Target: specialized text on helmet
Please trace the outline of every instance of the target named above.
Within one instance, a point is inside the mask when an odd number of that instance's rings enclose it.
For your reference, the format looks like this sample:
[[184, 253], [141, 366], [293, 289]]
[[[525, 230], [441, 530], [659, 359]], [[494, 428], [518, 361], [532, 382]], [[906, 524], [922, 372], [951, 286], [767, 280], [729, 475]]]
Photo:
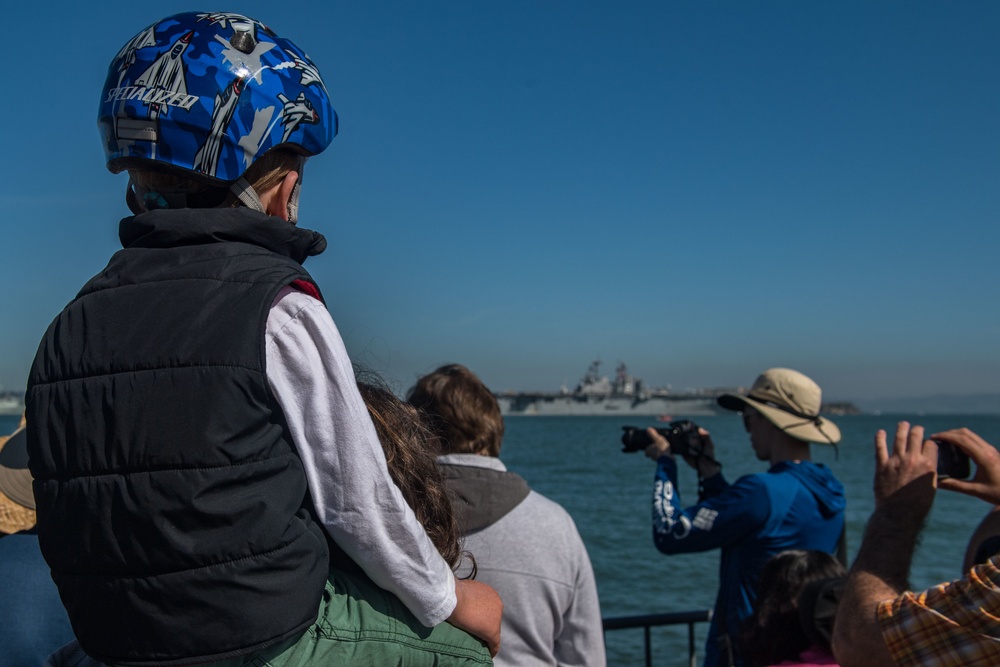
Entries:
[[145, 86], [126, 86], [108, 90], [108, 96], [105, 103], [117, 100], [140, 100], [148, 104], [159, 104], [178, 107], [189, 111], [200, 96], [183, 93], [177, 93], [161, 88], [152, 88]]

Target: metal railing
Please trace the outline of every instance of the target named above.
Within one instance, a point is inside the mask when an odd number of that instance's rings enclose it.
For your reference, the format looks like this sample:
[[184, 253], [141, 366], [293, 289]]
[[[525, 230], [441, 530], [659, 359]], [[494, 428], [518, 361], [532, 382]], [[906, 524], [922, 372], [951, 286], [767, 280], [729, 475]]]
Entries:
[[644, 628], [645, 667], [652, 667], [652, 657], [650, 628], [656, 626], [687, 624], [688, 628], [688, 654], [690, 667], [696, 667], [697, 658], [694, 633], [694, 624], [710, 621], [712, 613], [710, 609], [694, 611], [652, 614], [607, 618], [602, 619], [605, 634], [609, 631], [636, 628]]

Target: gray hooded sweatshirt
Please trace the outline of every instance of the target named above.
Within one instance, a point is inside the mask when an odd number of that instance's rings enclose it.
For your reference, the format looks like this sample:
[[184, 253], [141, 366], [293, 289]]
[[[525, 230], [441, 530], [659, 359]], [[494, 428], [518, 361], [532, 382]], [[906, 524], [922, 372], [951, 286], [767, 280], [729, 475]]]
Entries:
[[494, 587], [504, 603], [501, 647], [494, 664], [503, 667], [566, 666], [604, 667], [606, 663], [601, 615], [595, 579], [587, 551], [571, 517], [559, 504], [530, 489], [522, 478], [508, 471], [498, 458], [469, 454], [451, 454], [439, 457], [464, 537], [464, 547], [474, 555], [478, 569], [477, 579]]

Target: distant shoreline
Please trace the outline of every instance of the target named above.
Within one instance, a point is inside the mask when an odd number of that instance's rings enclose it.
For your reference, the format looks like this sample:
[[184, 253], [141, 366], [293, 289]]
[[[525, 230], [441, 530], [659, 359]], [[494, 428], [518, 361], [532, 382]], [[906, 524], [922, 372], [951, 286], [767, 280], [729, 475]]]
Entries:
[[[934, 395], [919, 397], [911, 397], [880, 399], [865, 399], [850, 401], [832, 401], [824, 404], [821, 410], [823, 414], [837, 416], [861, 414], [882, 415], [902, 414], [907, 415], [969, 415], [1000, 416], [1000, 393], [979, 393], [960, 395]], [[20, 416], [24, 410], [24, 394], [17, 392], [0, 392], [0, 416]], [[518, 392], [502, 392], [498, 397], [509, 398]], [[524, 395], [541, 395], [543, 392], [524, 392]]]

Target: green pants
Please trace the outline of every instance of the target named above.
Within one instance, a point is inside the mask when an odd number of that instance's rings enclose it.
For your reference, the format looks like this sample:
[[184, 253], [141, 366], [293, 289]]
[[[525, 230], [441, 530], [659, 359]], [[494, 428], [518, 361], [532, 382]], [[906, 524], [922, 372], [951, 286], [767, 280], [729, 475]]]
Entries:
[[432, 628], [425, 628], [395, 596], [378, 587], [363, 574], [349, 574], [331, 571], [316, 623], [300, 637], [240, 659], [215, 663], [216, 667], [296, 667], [310, 665], [340, 665], [386, 667], [401, 666], [412, 667], [469, 667], [494, 664], [483, 642], [446, 622]]

